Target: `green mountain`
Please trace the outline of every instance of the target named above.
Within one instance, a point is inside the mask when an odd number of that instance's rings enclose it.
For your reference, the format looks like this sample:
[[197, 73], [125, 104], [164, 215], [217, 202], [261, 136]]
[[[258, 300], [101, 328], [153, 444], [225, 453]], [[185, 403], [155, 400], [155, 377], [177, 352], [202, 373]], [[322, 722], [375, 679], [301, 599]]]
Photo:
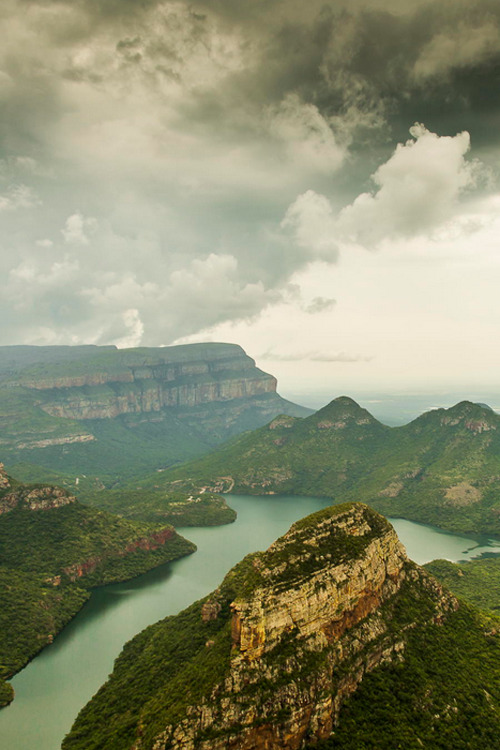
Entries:
[[0, 463], [0, 706], [13, 698], [11, 687], [4, 680], [19, 670], [41, 649], [46, 646], [83, 605], [94, 586], [129, 579], [158, 565], [194, 551], [195, 546], [178, 535], [171, 526], [140, 523], [124, 520], [103, 511], [83, 506], [64, 489], [46, 485], [25, 485], [17, 482], [7, 475]]
[[19, 469], [19, 478], [46, 481], [50, 472], [59, 474], [64, 483], [72, 483], [74, 492], [79, 490], [75, 480], [90, 479], [109, 485], [120, 479], [175, 464], [205, 453], [232, 436], [264, 424], [281, 412], [302, 416], [311, 411], [282, 399], [276, 392], [276, 378], [260, 370], [238, 345], [209, 343], [159, 348], [121, 349], [95, 346], [55, 347], [13, 346], [0, 348], [0, 418], [2, 455], [9, 468]]
[[325, 741], [325, 747], [361, 749], [408, 748], [493, 750], [500, 732], [500, 640], [497, 633], [485, 628], [479, 615], [459, 602], [420, 567], [409, 561], [390, 524], [369, 507], [354, 503], [328, 508], [298, 522], [265, 552], [250, 555], [230, 571], [216, 591], [179, 614], [149, 627], [125, 646], [108, 681], [80, 714], [63, 744], [63, 750], [213, 750], [262, 748], [292, 750]]
[[[341, 396], [308, 418], [278, 417], [263, 427], [234, 439], [209, 455], [158, 475], [141, 478], [140, 487], [161, 506], [161, 497], [174, 490], [196, 491], [200, 489], [252, 494], [297, 494], [325, 496], [341, 502], [362, 500], [385, 514], [433, 524], [450, 531], [500, 535], [500, 416], [488, 408], [468, 402], [462, 402], [451, 408], [427, 412], [409, 424], [401, 427], [386, 427], [349, 398]], [[130, 512], [134, 505], [133, 494], [137, 483], [131, 482], [110, 498], [110, 507]]]

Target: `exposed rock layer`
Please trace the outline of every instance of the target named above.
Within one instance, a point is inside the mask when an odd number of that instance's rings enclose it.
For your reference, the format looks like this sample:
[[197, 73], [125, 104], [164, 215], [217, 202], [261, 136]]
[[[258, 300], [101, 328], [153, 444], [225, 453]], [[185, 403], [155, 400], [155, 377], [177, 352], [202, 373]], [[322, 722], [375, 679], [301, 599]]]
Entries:
[[[115, 673], [83, 713], [63, 748], [94, 748], [106, 741], [103, 722], [113, 727], [114, 739], [120, 731], [121, 716], [127, 716], [127, 728], [123, 727], [122, 750], [299, 750], [332, 734], [344, 699], [356, 690], [364, 675], [385, 662], [404, 659], [406, 633], [417, 626], [441, 622], [458, 603], [421, 569], [411, 563], [388, 521], [361, 504], [350, 504], [321, 511], [296, 524], [266, 552], [249, 556], [230, 572], [219, 588], [203, 601], [137, 637], [117, 664]], [[155, 645], [161, 655], [154, 668], [150, 692], [142, 687], [141, 706], [123, 694], [123, 685], [134, 684], [143, 675], [148, 656]], [[186, 628], [189, 647], [178, 638]], [[120, 718], [116, 714], [115, 705], [121, 705]], [[197, 626], [192, 624], [196, 612]]]
[[[155, 741], [153, 750], [279, 750], [299, 750], [304, 744], [326, 738], [332, 733], [343, 700], [356, 689], [364, 674], [384, 662], [401, 656], [404, 650], [404, 634], [390, 635], [380, 609], [396, 596], [407, 578], [430, 588], [435, 595], [435, 619], [456, 606], [454, 600], [410, 564], [394, 530], [360, 505], [324, 514], [314, 525], [296, 526], [253, 563], [261, 581], [250, 596], [238, 598], [232, 603], [231, 633], [233, 648], [228, 676], [200, 705], [190, 707], [184, 720], [168, 727]], [[275, 655], [291, 637], [294, 644], [289, 657], [282, 660]], [[273, 683], [272, 697], [259, 695], [259, 685]], [[210, 607], [215, 616], [217, 597], [216, 593]], [[314, 670], [307, 674], [307, 661], [314, 663]], [[202, 738], [214, 731], [218, 737]], [[247, 698], [256, 691], [252, 701]]]
[[[46, 393], [40, 407], [51, 416], [74, 419], [91, 419], [112, 418], [122, 414], [156, 412], [173, 407], [193, 407], [208, 403], [253, 397], [276, 392], [276, 378], [256, 368], [254, 360], [247, 356], [240, 347], [232, 345], [217, 345], [213, 348], [206, 346], [201, 350], [187, 346], [152, 350], [120, 358], [106, 365], [98, 362], [89, 370], [83, 362], [73, 375], [58, 374], [56, 368], [51, 376], [32, 378], [29, 373], [18, 380], [19, 385]], [[185, 350], [179, 361], [179, 348]]]

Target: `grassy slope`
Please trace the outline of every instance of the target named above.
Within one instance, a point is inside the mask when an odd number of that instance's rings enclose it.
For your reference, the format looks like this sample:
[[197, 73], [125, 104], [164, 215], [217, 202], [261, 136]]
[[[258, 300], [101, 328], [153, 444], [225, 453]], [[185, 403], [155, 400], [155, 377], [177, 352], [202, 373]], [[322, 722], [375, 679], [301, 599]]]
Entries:
[[[447, 410], [442, 409], [426, 413], [407, 426], [394, 428], [385, 427], [349, 398], [340, 398], [307, 419], [277, 418], [269, 425], [232, 441], [208, 456], [156, 476], [143, 479], [140, 484], [146, 491], [157, 485], [165, 493], [171, 482], [177, 482], [176, 487], [213, 486], [215, 478], [231, 476], [235, 481], [233, 491], [254, 494], [305, 494], [330, 497], [336, 501], [359, 500], [366, 502], [385, 514], [433, 524], [454, 532], [500, 534], [500, 417], [490, 410], [468, 402], [463, 402]], [[116, 508], [121, 500], [116, 497]]]
[[[26, 507], [21, 495], [28, 488], [11, 481], [11, 487], [0, 491], [0, 498], [13, 490], [22, 498], [16, 508], [0, 515], [0, 679], [11, 676], [52, 639], [68, 620], [77, 612], [89, 595], [89, 589], [93, 586], [128, 579], [140, 574], [151, 568], [193, 551], [194, 545], [175, 534], [162, 545], [150, 550], [135, 546], [140, 540], [151, 539], [165, 526], [127, 521], [100, 510], [85, 507], [76, 502], [61, 507], [35, 511]], [[87, 564], [87, 572], [75, 581], [71, 580], [75, 575], [64, 570], [82, 564]], [[0, 691], [0, 705], [8, 692], [4, 684]]]

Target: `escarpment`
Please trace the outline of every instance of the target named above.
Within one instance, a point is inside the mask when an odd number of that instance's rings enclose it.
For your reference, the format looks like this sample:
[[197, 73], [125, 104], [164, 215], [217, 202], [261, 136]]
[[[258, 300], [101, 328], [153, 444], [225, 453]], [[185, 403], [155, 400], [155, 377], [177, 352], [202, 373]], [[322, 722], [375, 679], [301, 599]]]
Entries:
[[[111, 347], [0, 347], [0, 444], [11, 463], [27, 460], [59, 470], [69, 468], [72, 474], [77, 466], [82, 473], [102, 472], [102, 446], [108, 454], [104, 466], [108, 473], [138, 464], [141, 469], [162, 467], [201, 454], [231, 436], [262, 425], [282, 412], [304, 417], [309, 411], [278, 396], [276, 378], [258, 368], [254, 360], [235, 344], [211, 343], [156, 348], [118, 349]], [[119, 441], [122, 453], [115, 448]]]
[[[410, 562], [390, 523], [366, 506], [354, 503], [323, 510], [296, 524], [265, 552], [248, 556], [227, 575], [218, 590], [183, 612], [148, 629], [126, 646], [108, 683], [82, 711], [63, 748], [93, 750], [102, 747], [145, 750], [297, 750], [331, 735], [345, 698], [355, 692], [365, 675], [384, 663], [404, 661], [406, 634], [416, 628], [443, 621], [457, 606], [456, 600], [420, 568]], [[125, 687], [142, 681], [138, 696], [131, 696]]]

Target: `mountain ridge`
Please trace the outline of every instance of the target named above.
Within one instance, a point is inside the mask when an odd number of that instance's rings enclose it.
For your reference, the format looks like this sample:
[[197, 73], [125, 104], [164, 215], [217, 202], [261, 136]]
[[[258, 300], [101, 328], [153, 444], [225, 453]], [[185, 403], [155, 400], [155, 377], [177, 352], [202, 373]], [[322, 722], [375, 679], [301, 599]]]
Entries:
[[194, 551], [196, 546], [178, 535], [172, 526], [130, 522], [94, 508], [86, 507], [64, 489], [46, 485], [24, 485], [11, 478], [0, 463], [0, 705], [10, 702], [14, 695], [5, 680], [21, 669], [37, 652], [50, 643], [61, 629], [78, 611], [88, 598], [92, 587], [131, 578], [161, 564]]
[[[464, 400], [450, 409], [430, 410], [405, 426], [391, 427], [382, 424], [348, 397], [338, 397], [311, 416], [301, 419], [278, 416], [267, 425], [237, 438], [208, 455], [179, 467], [164, 472], [156, 481], [158, 504], [169, 487], [246, 494], [289, 494], [325, 496], [339, 502], [360, 499], [389, 516], [397, 516], [435, 525], [454, 532], [500, 535], [500, 416], [487, 408]], [[141, 478], [141, 489], [150, 492], [154, 479]], [[119, 490], [114, 498], [117, 509], [121, 503]], [[126, 487], [130, 497], [132, 482]]]

